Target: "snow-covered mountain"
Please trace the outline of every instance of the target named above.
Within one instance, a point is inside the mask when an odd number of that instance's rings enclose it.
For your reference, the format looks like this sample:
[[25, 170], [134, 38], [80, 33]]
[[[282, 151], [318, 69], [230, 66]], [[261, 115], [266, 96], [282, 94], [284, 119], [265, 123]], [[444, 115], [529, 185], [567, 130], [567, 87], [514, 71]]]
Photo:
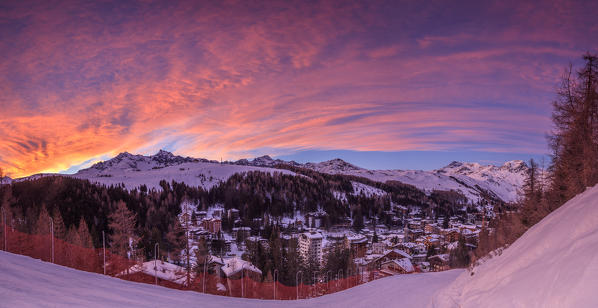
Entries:
[[507, 202], [516, 201], [519, 190], [525, 178], [528, 167], [523, 161], [516, 160], [507, 162], [501, 166], [486, 165], [486, 166], [475, 163], [467, 163], [453, 162], [445, 167], [433, 171], [411, 170], [372, 170], [361, 168], [339, 159], [335, 159], [319, 163], [305, 163], [304, 167], [320, 172], [332, 174], [343, 174], [363, 177], [379, 182], [398, 181], [415, 186], [425, 191], [440, 190], [455, 190], [464, 194], [469, 200], [477, 201], [481, 194], [488, 194]]
[[460, 275], [456, 281], [440, 292], [433, 307], [596, 307], [598, 296], [596, 290], [598, 280], [598, 184], [572, 199], [539, 222], [500, 254], [489, 259], [471, 270]]
[[[434, 190], [452, 190], [459, 191], [471, 201], [477, 201], [481, 195], [489, 195], [507, 202], [516, 201], [519, 190], [523, 183], [528, 167], [523, 161], [509, 161], [501, 166], [485, 165], [470, 163], [453, 162], [445, 167], [433, 171], [411, 170], [369, 170], [354, 165], [337, 158], [326, 162], [301, 164], [294, 161], [285, 161], [265, 155], [251, 160], [243, 159], [233, 162], [220, 163], [201, 158], [183, 157], [161, 150], [157, 154], [148, 156], [131, 154], [124, 152], [109, 160], [97, 163], [89, 168], [82, 170], [71, 176], [107, 185], [116, 185], [124, 183], [127, 188], [135, 188], [144, 184], [150, 188], [159, 188], [160, 180], [183, 182], [189, 185], [209, 188], [237, 173], [250, 171], [279, 172], [295, 174], [285, 169], [273, 169], [280, 165], [284, 165], [305, 168], [328, 174], [342, 174], [364, 177], [378, 182], [397, 181], [412, 185], [427, 192]], [[17, 180], [35, 179], [49, 174], [39, 174]], [[371, 187], [363, 192], [378, 194], [383, 193]], [[361, 186], [356, 189], [357, 193], [363, 190]]]
[[282, 164], [294, 166], [302, 166], [294, 161], [286, 161], [278, 159], [272, 159], [269, 155], [265, 155], [252, 159], [254, 160], [242, 159], [232, 162], [232, 164], [241, 165], [255, 166], [268, 167], [273, 167], [277, 165]]
[[0, 177], [0, 184], [8, 184], [12, 183], [12, 179], [10, 177], [6, 176], [2, 177]]
[[226, 181], [231, 176], [237, 173], [252, 171], [273, 172], [281, 172], [287, 174], [295, 174], [287, 170], [230, 164], [222, 164], [204, 159], [177, 156], [169, 152], [161, 150], [156, 154], [149, 156], [131, 154], [124, 152], [109, 160], [95, 164], [89, 168], [81, 170], [72, 176], [76, 178], [86, 179], [96, 183], [108, 185], [117, 185], [124, 183], [126, 188], [130, 189], [145, 185], [150, 189], [154, 188], [160, 189], [159, 184], [161, 180], [183, 182], [191, 186], [200, 186], [207, 189], [222, 181]]

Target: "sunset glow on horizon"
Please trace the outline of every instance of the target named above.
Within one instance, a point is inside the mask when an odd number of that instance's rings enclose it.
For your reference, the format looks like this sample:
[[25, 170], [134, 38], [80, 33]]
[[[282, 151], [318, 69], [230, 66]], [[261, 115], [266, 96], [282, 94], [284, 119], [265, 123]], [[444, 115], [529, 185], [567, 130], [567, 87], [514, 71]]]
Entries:
[[38, 173], [74, 170], [122, 152], [152, 154], [163, 148], [180, 155], [229, 160], [265, 155], [290, 155], [311, 150], [380, 152], [435, 151], [547, 154], [545, 135], [551, 128], [551, 106], [560, 78], [571, 61], [575, 66], [585, 51], [597, 52], [598, 23], [592, 13], [598, 10], [597, 1], [481, 1], [462, 2], [430, 1], [321, 1], [101, 1], [5, 1], [0, 6], [0, 167], [12, 178]]

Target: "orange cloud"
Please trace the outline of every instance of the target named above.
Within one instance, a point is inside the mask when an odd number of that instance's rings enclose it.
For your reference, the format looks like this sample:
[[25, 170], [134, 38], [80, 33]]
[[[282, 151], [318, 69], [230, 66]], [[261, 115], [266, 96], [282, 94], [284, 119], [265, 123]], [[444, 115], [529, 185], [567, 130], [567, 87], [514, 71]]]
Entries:
[[[543, 133], [549, 129], [549, 102], [561, 69], [589, 40], [578, 31], [589, 13], [558, 4], [538, 11], [543, 17], [530, 18], [543, 27], [533, 27], [528, 16], [533, 7], [521, 6], [517, 11], [503, 3], [476, 6], [477, 14], [433, 2], [423, 9], [399, 2], [350, 3], [345, 1], [301, 2], [160, 2], [115, 2], [92, 3], [64, 2], [59, 6], [45, 1], [8, 3], [1, 13], [0, 67], [0, 164], [11, 176], [18, 177], [42, 171], [60, 171], [93, 158], [125, 151], [150, 153], [163, 146], [180, 154], [213, 158], [236, 159], [260, 149], [280, 153], [305, 149], [347, 149], [376, 151], [470, 149], [540, 152], [544, 150]], [[546, 21], [557, 12], [567, 13], [562, 29]], [[507, 18], [516, 26], [527, 26], [531, 31], [520, 31], [501, 22]], [[462, 23], [437, 15], [448, 10], [457, 20], [474, 18]], [[556, 29], [553, 37], [544, 29]], [[595, 28], [586, 35], [596, 37]]]

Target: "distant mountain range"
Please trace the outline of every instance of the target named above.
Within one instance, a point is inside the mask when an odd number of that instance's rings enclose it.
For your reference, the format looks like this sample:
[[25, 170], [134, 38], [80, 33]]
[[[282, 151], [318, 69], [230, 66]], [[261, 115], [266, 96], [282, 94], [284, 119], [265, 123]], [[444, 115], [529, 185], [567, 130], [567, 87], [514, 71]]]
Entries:
[[[517, 160], [507, 162], [500, 166], [473, 163], [453, 162], [442, 168], [430, 171], [416, 170], [371, 170], [359, 167], [339, 159], [335, 159], [318, 163], [300, 163], [272, 158], [266, 155], [251, 160], [243, 159], [232, 162], [220, 162], [207, 159], [177, 156], [161, 149], [157, 154], [148, 156], [131, 154], [124, 152], [109, 160], [97, 163], [86, 169], [81, 170], [72, 176], [108, 185], [124, 184], [128, 189], [145, 185], [149, 188], [159, 188], [160, 180], [184, 182], [188, 185], [209, 188], [236, 173], [251, 171], [294, 173], [284, 168], [285, 165], [309, 169], [323, 173], [349, 175], [363, 177], [378, 182], [397, 181], [412, 185], [426, 192], [437, 190], [452, 190], [459, 191], [470, 200], [475, 201], [483, 195], [509, 202], [516, 201], [527, 172], [528, 167], [523, 161]], [[44, 175], [36, 175], [25, 179], [30, 179]], [[11, 180], [6, 178], [5, 183]]]

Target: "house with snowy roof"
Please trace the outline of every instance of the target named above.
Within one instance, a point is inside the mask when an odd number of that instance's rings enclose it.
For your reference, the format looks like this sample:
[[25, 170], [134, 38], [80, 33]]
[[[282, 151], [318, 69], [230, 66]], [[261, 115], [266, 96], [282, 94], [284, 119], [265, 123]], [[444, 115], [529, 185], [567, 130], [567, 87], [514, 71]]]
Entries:
[[415, 272], [415, 269], [409, 258], [404, 258], [400, 259], [395, 259], [387, 261], [382, 263], [380, 267], [380, 271], [385, 274], [389, 275], [406, 274]]

